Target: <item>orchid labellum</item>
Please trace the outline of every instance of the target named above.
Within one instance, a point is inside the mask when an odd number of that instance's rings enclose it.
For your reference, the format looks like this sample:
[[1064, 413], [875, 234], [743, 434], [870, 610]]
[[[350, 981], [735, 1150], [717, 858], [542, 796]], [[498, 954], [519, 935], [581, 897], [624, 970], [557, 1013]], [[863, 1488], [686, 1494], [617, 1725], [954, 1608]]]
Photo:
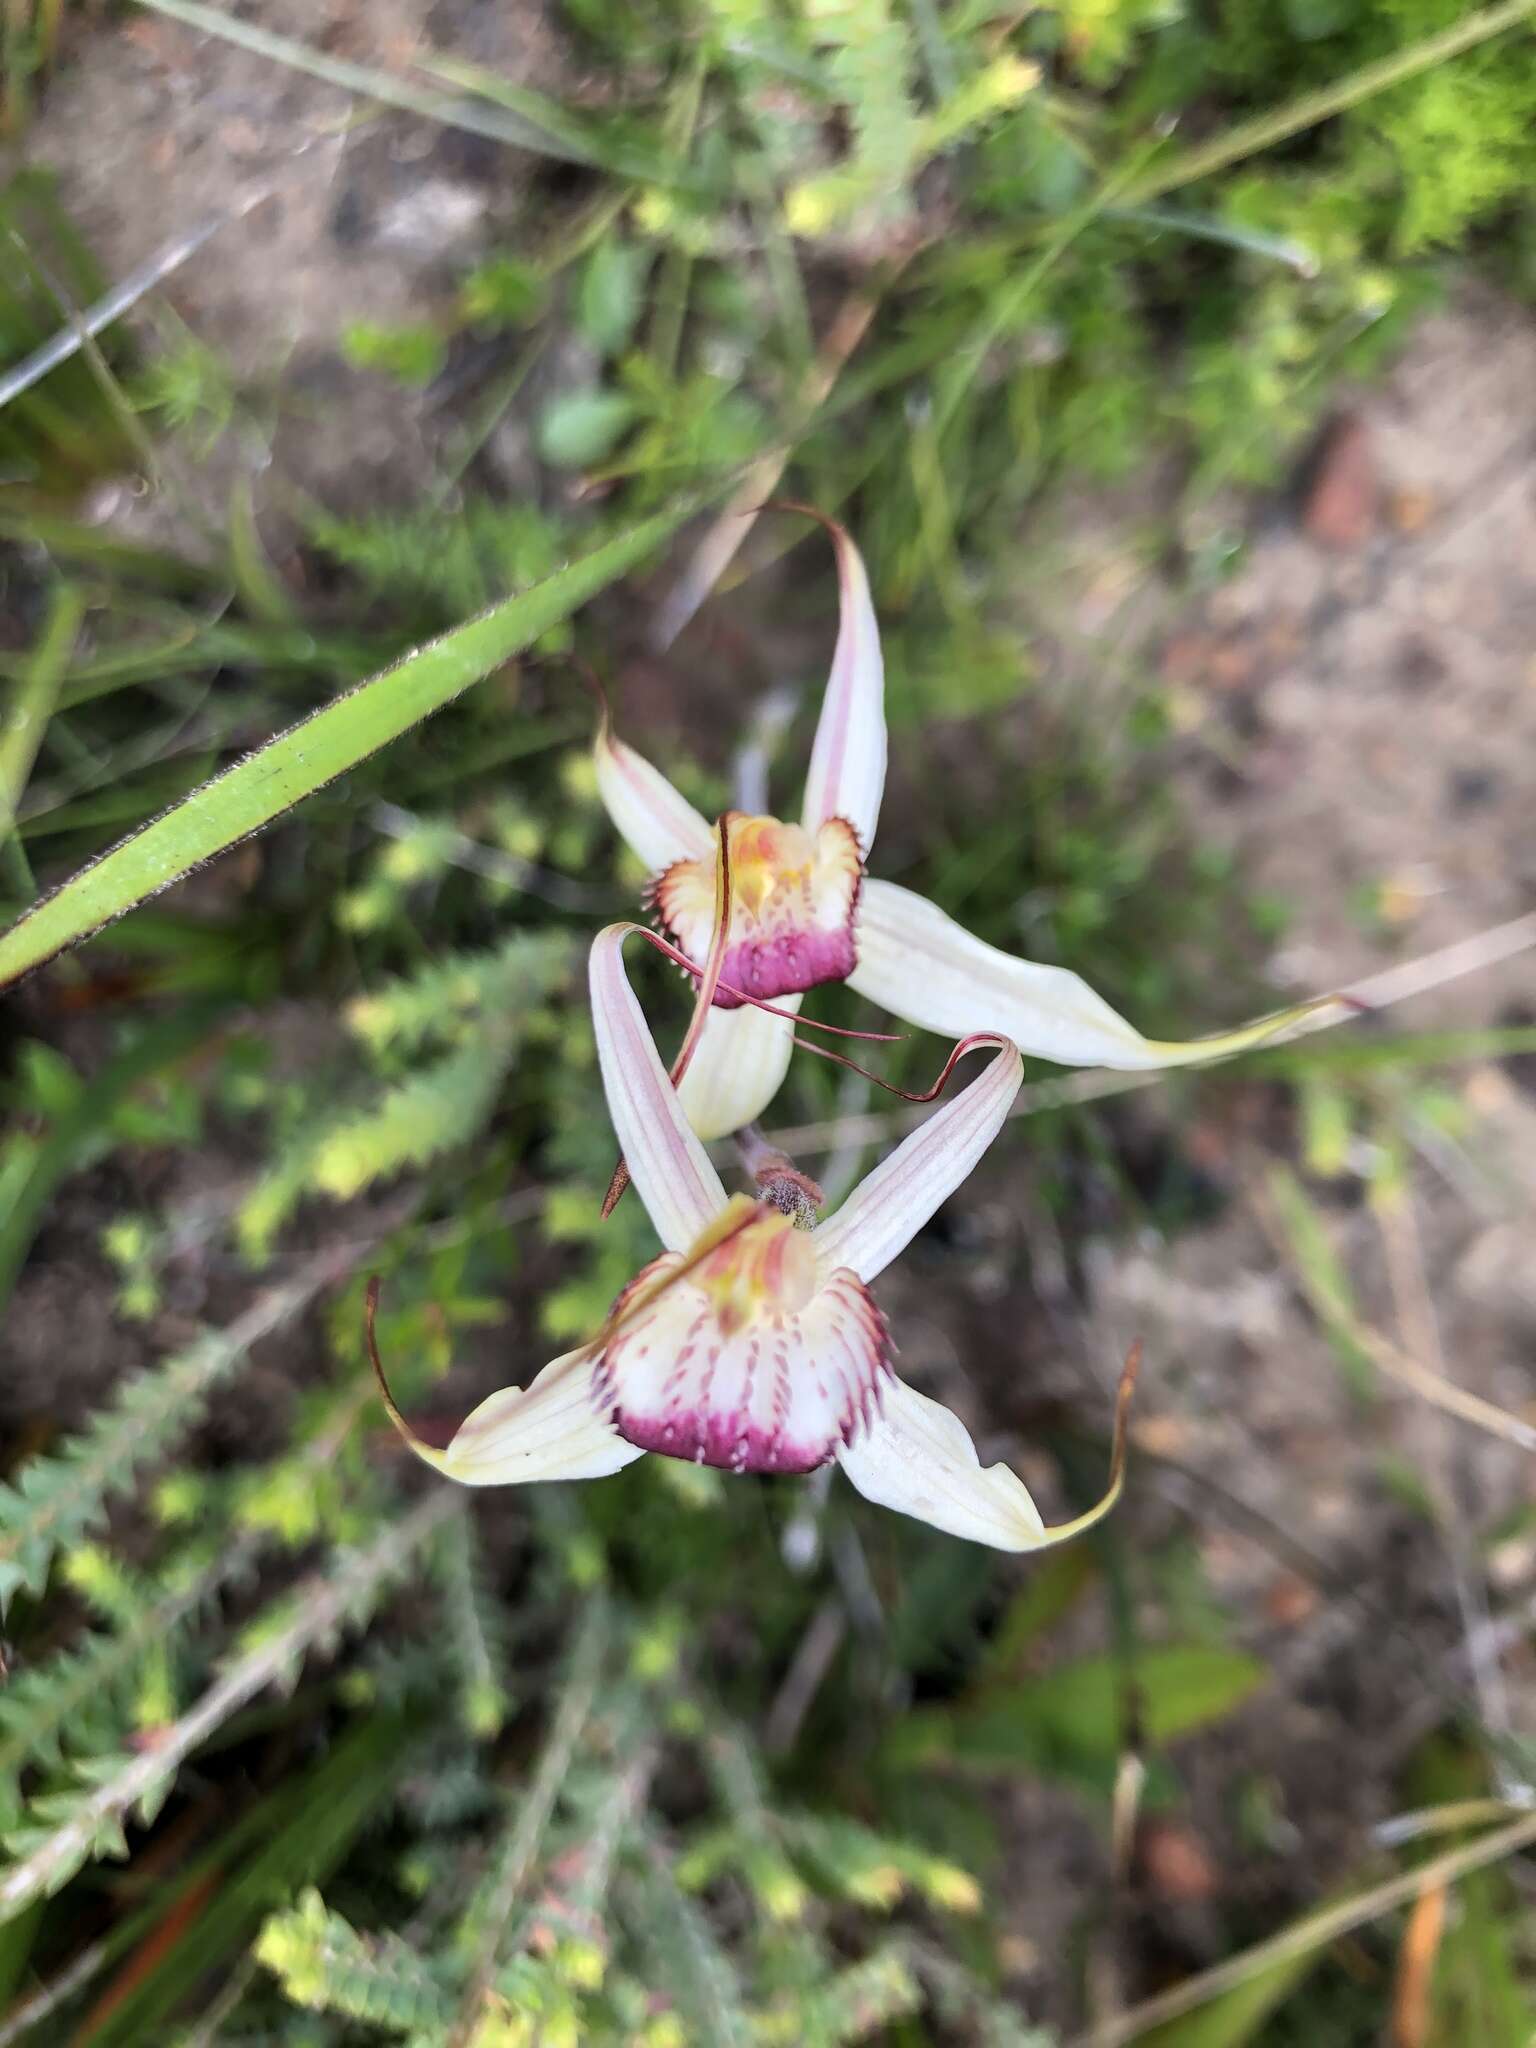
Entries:
[[681, 1106], [623, 970], [621, 945], [636, 926], [618, 924], [600, 933], [591, 953], [591, 991], [602, 1078], [612, 1121], [635, 1185], [665, 1249], [625, 1289], [593, 1341], [549, 1363], [526, 1389], [502, 1389], [474, 1410], [442, 1452], [419, 1441], [384, 1390], [392, 1417], [415, 1451], [448, 1476], [469, 1486], [593, 1478], [615, 1472], [648, 1451], [737, 1472], [799, 1474], [836, 1460], [864, 1496], [957, 1535], [1009, 1551], [1035, 1550], [1078, 1532], [1107, 1511], [1119, 1493], [1132, 1368], [1122, 1377], [1110, 1487], [1101, 1501], [1077, 1521], [1048, 1530], [1020, 1479], [1002, 1464], [983, 1468], [971, 1438], [952, 1413], [897, 1378], [885, 1320], [870, 1292], [871, 1283], [973, 1169], [1002, 1125], [1022, 1079], [1019, 1052], [1002, 1039], [986, 1072], [906, 1139], [826, 1222], [810, 1228], [809, 1184], [789, 1170], [782, 1188], [768, 1169], [761, 1199], [728, 1195]]
[[[794, 1013], [808, 989], [840, 979], [903, 1021], [955, 1038], [978, 1033], [1006, 1036], [1023, 1052], [1064, 1064], [1146, 1069], [1208, 1061], [1272, 1038], [1318, 1006], [1311, 1003], [1219, 1035], [1182, 1043], [1147, 1039], [1071, 971], [1010, 956], [980, 941], [921, 895], [867, 876], [887, 770], [883, 659], [867, 577], [853, 539], [840, 527], [824, 520], [835, 545], [839, 575], [840, 625], [798, 824], [766, 816], [731, 819], [729, 941], [710, 1015], [678, 1089], [695, 1132], [712, 1139], [757, 1120], [785, 1078], [793, 1041], [790, 1018], [744, 1004], [740, 996], [773, 999], [781, 1012]], [[645, 759], [614, 736], [605, 717], [595, 746], [600, 795], [619, 833], [652, 874], [647, 900], [662, 928], [696, 966], [704, 966], [718, 922], [716, 829]]]

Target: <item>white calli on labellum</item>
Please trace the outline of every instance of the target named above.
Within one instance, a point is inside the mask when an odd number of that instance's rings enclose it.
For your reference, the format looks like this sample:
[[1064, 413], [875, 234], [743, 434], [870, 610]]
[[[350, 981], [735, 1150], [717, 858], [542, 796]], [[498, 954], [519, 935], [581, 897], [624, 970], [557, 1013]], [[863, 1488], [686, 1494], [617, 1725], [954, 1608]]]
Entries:
[[[1136, 1070], [1206, 1062], [1274, 1038], [1319, 1006], [1313, 1002], [1218, 1035], [1177, 1043], [1146, 1038], [1073, 972], [1007, 955], [970, 934], [930, 900], [864, 872], [876, 834], [887, 766], [883, 658], [867, 575], [854, 542], [839, 525], [823, 520], [836, 548], [841, 621], [797, 825], [768, 816], [731, 818], [730, 940], [704, 1031], [678, 1087], [691, 1124], [704, 1138], [720, 1137], [756, 1121], [784, 1081], [793, 1045], [793, 1016], [806, 990], [838, 980], [906, 1022], [953, 1038], [990, 1033], [1008, 1037], [1024, 1052], [1059, 1063]], [[704, 966], [716, 926], [717, 831], [649, 762], [615, 736], [605, 716], [594, 748], [599, 791], [615, 827], [651, 874], [646, 900], [664, 931], [698, 967]], [[741, 993], [775, 1002], [781, 1016], [741, 1003]]]
[[1069, 1524], [1047, 1529], [1022, 1481], [1004, 1465], [984, 1466], [958, 1418], [896, 1377], [889, 1332], [869, 1286], [970, 1173], [1000, 1129], [1022, 1079], [1021, 1056], [1003, 1039], [985, 1073], [931, 1117], [872, 1172], [828, 1221], [808, 1229], [770, 1197], [728, 1196], [669, 1079], [623, 968], [622, 945], [638, 927], [619, 923], [600, 934], [592, 948], [590, 978], [598, 1051], [609, 1111], [635, 1186], [665, 1249], [628, 1285], [592, 1342], [547, 1364], [527, 1388], [499, 1390], [472, 1413], [441, 1452], [420, 1442], [383, 1388], [391, 1415], [414, 1450], [446, 1475], [469, 1486], [588, 1479], [615, 1472], [648, 1451], [739, 1473], [800, 1474], [837, 1461], [865, 1497], [965, 1538], [1012, 1552], [1039, 1549], [1076, 1533], [1106, 1513], [1119, 1493], [1132, 1365], [1122, 1377], [1109, 1491], [1093, 1509]]

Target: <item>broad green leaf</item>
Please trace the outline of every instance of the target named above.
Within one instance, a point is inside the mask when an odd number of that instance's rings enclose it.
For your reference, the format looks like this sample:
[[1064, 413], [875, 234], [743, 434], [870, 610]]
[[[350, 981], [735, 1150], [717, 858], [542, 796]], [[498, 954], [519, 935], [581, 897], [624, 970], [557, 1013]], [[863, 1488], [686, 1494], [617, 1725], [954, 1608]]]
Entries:
[[1490, 1871], [1469, 1879], [1457, 1889], [1457, 1909], [1449, 1918], [1434, 1979], [1434, 2041], [1478, 2043], [1478, 2048], [1529, 2048], [1536, 2035], [1536, 2005], [1523, 1956], [1529, 1933], [1528, 1906], [1504, 1872]]
[[1099, 1560], [1090, 1545], [1069, 1545], [1044, 1559], [1006, 1609], [978, 1665], [978, 1679], [981, 1686], [1023, 1678], [1025, 1661], [1042, 1636], [1069, 1611], [1098, 1574]]
[[599, 461], [609, 454], [637, 417], [637, 403], [625, 392], [596, 390], [569, 393], [553, 400], [542, 416], [538, 434], [539, 452], [545, 460], [556, 467], [578, 469]]
[[1138, 2037], [1137, 2048], [1246, 2048], [1259, 2041], [1265, 2021], [1300, 1984], [1321, 1958], [1322, 1944], [1269, 1966], [1201, 2007]]
[[695, 508], [688, 500], [633, 527], [537, 584], [420, 648], [284, 732], [194, 792], [62, 885], [0, 937], [0, 988], [80, 940], [256, 831], [417, 724], [571, 614], [654, 550]]
[[[908, 1766], [945, 1765], [975, 1772], [1004, 1771], [1027, 1765], [1034, 1768], [1112, 1764], [1123, 1743], [1122, 1672], [1114, 1657], [1084, 1658], [1012, 1687], [991, 1687], [974, 1703], [907, 1716], [901, 1758]], [[1142, 1725], [1148, 1742], [1156, 1748], [1236, 1711], [1265, 1680], [1266, 1669], [1257, 1659], [1238, 1651], [1192, 1646], [1153, 1649], [1136, 1658], [1135, 1671]]]
[[626, 345], [640, 316], [644, 301], [646, 277], [651, 263], [651, 251], [609, 235], [594, 247], [583, 268], [576, 299], [576, 322], [587, 339], [606, 356], [613, 356]]
[[[1196, 1646], [1153, 1649], [1136, 1657], [1134, 1667], [1142, 1724], [1149, 1742], [1159, 1747], [1235, 1712], [1264, 1682], [1268, 1673], [1260, 1660], [1240, 1651]], [[1121, 1741], [1120, 1670], [1115, 1660], [1107, 1656], [1085, 1659], [1044, 1675], [1030, 1690], [1035, 1720], [1063, 1745], [1112, 1753]]]

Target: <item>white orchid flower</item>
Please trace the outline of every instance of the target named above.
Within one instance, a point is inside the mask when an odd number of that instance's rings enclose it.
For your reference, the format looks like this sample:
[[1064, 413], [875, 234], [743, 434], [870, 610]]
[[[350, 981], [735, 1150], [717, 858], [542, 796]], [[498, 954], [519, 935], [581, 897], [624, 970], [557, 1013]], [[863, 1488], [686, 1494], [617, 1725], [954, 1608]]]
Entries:
[[[957, 1038], [979, 1033], [1006, 1036], [1023, 1052], [1063, 1064], [1143, 1070], [1205, 1062], [1271, 1039], [1319, 1007], [1313, 1002], [1218, 1035], [1181, 1043], [1147, 1039], [1073, 972], [1008, 955], [971, 935], [936, 905], [910, 890], [867, 876], [887, 770], [883, 659], [866, 571], [854, 542], [840, 526], [823, 519], [836, 549], [841, 619], [798, 824], [767, 816], [731, 818], [729, 937], [712, 1009], [679, 1089], [693, 1129], [708, 1140], [754, 1123], [776, 1093], [788, 1068], [793, 1022], [743, 1003], [739, 991], [796, 1011], [806, 990], [838, 980], [909, 1024]], [[599, 791], [616, 829], [652, 874], [646, 900], [662, 929], [697, 966], [704, 966], [716, 927], [717, 830], [646, 759], [615, 737], [605, 716], [594, 748]]]
[[[1019, 1053], [1004, 1040], [984, 1074], [907, 1138], [824, 1224], [804, 1229], [770, 1198], [729, 1197], [680, 1104], [624, 972], [621, 945], [636, 926], [618, 924], [599, 934], [591, 953], [591, 992], [602, 1077], [610, 1114], [635, 1185], [665, 1249], [626, 1288], [593, 1341], [547, 1364], [526, 1389], [502, 1389], [475, 1409], [442, 1452], [423, 1443], [403, 1421], [373, 1356], [390, 1414], [413, 1449], [447, 1476], [470, 1486], [589, 1479], [615, 1472], [649, 1451], [738, 1473], [802, 1474], [836, 1460], [865, 1497], [962, 1537], [1007, 1551], [1037, 1550], [1081, 1531], [1109, 1510], [1120, 1491], [1133, 1360], [1121, 1379], [1109, 1489], [1097, 1505], [1071, 1523], [1047, 1529], [1021, 1480], [1003, 1464], [983, 1468], [968, 1432], [953, 1414], [896, 1377], [887, 1325], [869, 1287], [977, 1164], [1007, 1115], [1023, 1074]], [[789, 1171], [797, 1198], [808, 1184]]]

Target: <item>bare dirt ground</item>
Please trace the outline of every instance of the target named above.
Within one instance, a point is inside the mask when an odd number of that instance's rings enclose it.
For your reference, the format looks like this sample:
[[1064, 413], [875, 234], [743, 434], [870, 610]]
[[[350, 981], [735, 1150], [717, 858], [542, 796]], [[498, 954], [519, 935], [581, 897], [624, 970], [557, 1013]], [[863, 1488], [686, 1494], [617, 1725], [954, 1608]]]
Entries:
[[[62, 68], [25, 150], [28, 162], [56, 170], [63, 200], [111, 277], [122, 277], [164, 245], [221, 216], [227, 224], [163, 288], [164, 297], [200, 339], [219, 353], [246, 392], [271, 397], [272, 445], [224, 453], [270, 473], [257, 503], [273, 518], [285, 489], [311, 489], [332, 512], [410, 499], [430, 470], [426, 441], [476, 368], [469, 348], [427, 394], [404, 393], [391, 379], [350, 370], [338, 351], [344, 323], [430, 323], [479, 256], [521, 230], [547, 228], [559, 194], [576, 172], [483, 136], [399, 115], [359, 121], [357, 98], [334, 85], [165, 18], [142, 13], [81, 41]], [[520, 84], [581, 96], [583, 81], [545, 10], [537, 5], [482, 7], [469, 0], [398, 0], [317, 10], [299, 0], [274, 0], [248, 12], [257, 29], [307, 42], [328, 56], [397, 74], [441, 48]], [[169, 495], [112, 507], [115, 521], [144, 536], [173, 528], [180, 545], [197, 545], [196, 518]], [[217, 502], [206, 467], [189, 489], [194, 504]], [[516, 467], [520, 449], [507, 444], [501, 458]]]
[[[1147, 572], [1144, 503], [1077, 506], [1054, 542], [1079, 573], [1032, 616], [1058, 692], [1093, 688], [1096, 650], [1125, 672], [1153, 663], [1172, 687], [1188, 740], [1180, 777], [1200, 828], [1236, 849], [1244, 876], [1287, 906], [1290, 928], [1267, 968], [1275, 989], [1294, 995], [1332, 988], [1529, 912], [1536, 890], [1529, 822], [1536, 799], [1536, 323], [1528, 312], [1470, 286], [1422, 326], [1383, 385], [1360, 395], [1293, 498], [1242, 507], [1248, 550], [1239, 574], [1193, 605]], [[1131, 1336], [1146, 1342], [1136, 1521], [1189, 1516], [1210, 1590], [1274, 1669], [1275, 1682], [1214, 1741], [1186, 1745], [1193, 1857], [1173, 1876], [1142, 1868], [1143, 1933], [1188, 1967], [1224, 1951], [1237, 1926], [1270, 1927], [1361, 1857], [1371, 1827], [1392, 1812], [1403, 1763], [1460, 1697], [1497, 1731], [1529, 1739], [1536, 1726], [1536, 1662], [1521, 1623], [1536, 1598], [1536, 1543], [1524, 1528], [1480, 1551], [1477, 1543], [1531, 1504], [1531, 1457], [1386, 1382], [1363, 1408], [1275, 1240], [1264, 1176], [1293, 1143], [1262, 1088], [1204, 1089], [1173, 1138], [1226, 1199], [1219, 1221], [1176, 1237], [1080, 1244], [1087, 1299], [1053, 1296], [1063, 1350], [1097, 1373], [1102, 1396]], [[1322, 1197], [1327, 1230], [1365, 1316], [1418, 1362], [1513, 1414], [1536, 1415], [1536, 1103], [1529, 1060], [1519, 1056], [1456, 1071], [1449, 1124], [1413, 1115], [1400, 1201], [1376, 1206], [1347, 1175]], [[1041, 1927], [1042, 1903], [1075, 1887], [1040, 1882], [1039, 1864], [1092, 1861], [1092, 1835], [1060, 1814], [1020, 1811], [1019, 1920], [1039, 1956], [1038, 2008], [1059, 2011], [1051, 1959], [1074, 1917]], [[1425, 994], [1391, 1013], [1390, 1029], [1419, 1030], [1526, 1022], [1536, 1013], [1536, 971], [1528, 954]], [[1263, 1841], [1237, 1823], [1239, 1803], [1260, 1786], [1271, 1818]], [[1412, 1468], [1434, 1496], [1428, 1512], [1407, 1505], [1393, 1475]], [[1167, 1114], [1139, 1096], [1128, 1128]], [[1350, 1164], [1368, 1167], [1369, 1132], [1356, 1135]], [[1036, 1216], [1023, 1223], [1039, 1272], [1041, 1239]]]
[[[890, 1281], [908, 1371], [1018, 1456], [1052, 1509], [1053, 1466], [1028, 1452], [1034, 1420], [1061, 1400], [1102, 1414], [1125, 1345], [1140, 1334], [1148, 1352], [1126, 1539], [1191, 1530], [1210, 1591], [1276, 1673], [1252, 1707], [1182, 1756], [1192, 1794], [1183, 1887], [1143, 1867], [1128, 1901], [1142, 1934], [1134, 1978], [1208, 1959], [1358, 1868], [1371, 1826], [1393, 1810], [1404, 1757], [1459, 1696], [1499, 1727], [1536, 1728], [1536, 1672], [1527, 1638], [1485, 1626], [1486, 1605], [1513, 1614], [1536, 1600], [1536, 1544], [1526, 1533], [1474, 1557], [1472, 1541], [1530, 1498], [1529, 1457], [1386, 1385], [1371, 1407], [1356, 1399], [1251, 1194], [1295, 1135], [1260, 1084], [1135, 1095], [1119, 1115], [1128, 1147], [1151, 1131], [1180, 1149], [1217, 1190], [1220, 1219], [1172, 1240], [1090, 1230], [1066, 1246], [1027, 1183], [1026, 1146], [972, 1185], [965, 1220], [984, 1256], [964, 1284], [914, 1265]], [[1245, 878], [1289, 906], [1290, 931], [1267, 971], [1283, 995], [1325, 989], [1527, 911], [1536, 895], [1536, 318], [1471, 287], [1422, 325], [1385, 383], [1359, 396], [1347, 435], [1303, 509], [1279, 499], [1232, 508], [1249, 538], [1239, 573], [1192, 605], [1148, 562], [1142, 506], [1102, 497], [1075, 506], [1053, 536], [1070, 578], [1036, 578], [1020, 597], [1055, 690], [1081, 693], [1112, 724], [1114, 671], [1154, 663], [1171, 685], [1184, 732], [1180, 776], [1201, 828], [1237, 849]], [[253, 385], [283, 387], [270, 473], [345, 506], [415, 496], [424, 426], [452, 389], [412, 396], [344, 367], [336, 347], [341, 320], [427, 318], [465, 266], [540, 203], [549, 172], [488, 143], [391, 118], [353, 128], [345, 94], [175, 25], [142, 16], [84, 42], [54, 87], [31, 156], [57, 166], [64, 200], [115, 277], [169, 236], [276, 183], [278, 192], [189, 262], [167, 293], [186, 321]], [[1461, 1122], [1419, 1121], [1401, 1205], [1383, 1217], [1342, 1178], [1325, 1214], [1365, 1314], [1422, 1363], [1508, 1410], [1531, 1412], [1536, 1341], [1536, 1096], [1528, 1063], [1461, 1067], [1448, 1082]], [[1068, 1938], [1108, 1879], [1099, 1825], [1063, 1793], [1024, 1784], [1011, 1791], [1019, 1992], [1035, 2017], [1063, 2016]], [[399, 1], [322, 20], [297, 0], [271, 0], [258, 19], [361, 61], [389, 62], [435, 38], [533, 84], [574, 84], [539, 10]], [[1536, 973], [1525, 959], [1456, 983], [1393, 1014], [1392, 1026], [1481, 1025], [1536, 1015]], [[76, 1330], [94, 1256], [60, 1245], [75, 1201], [80, 1242], [91, 1245], [105, 1212], [89, 1193], [63, 1204], [40, 1285]], [[122, 498], [110, 514], [136, 532], [165, 520], [191, 545], [186, 514]], [[1403, 1500], [1393, 1461], [1410, 1460], [1437, 1494], [1434, 1519]], [[1025, 1323], [1041, 1361], [1023, 1385], [1004, 1350]], [[1264, 1830], [1239, 1818], [1251, 1786], [1264, 1789]], [[98, 1385], [105, 1361], [87, 1344], [81, 1372]]]

